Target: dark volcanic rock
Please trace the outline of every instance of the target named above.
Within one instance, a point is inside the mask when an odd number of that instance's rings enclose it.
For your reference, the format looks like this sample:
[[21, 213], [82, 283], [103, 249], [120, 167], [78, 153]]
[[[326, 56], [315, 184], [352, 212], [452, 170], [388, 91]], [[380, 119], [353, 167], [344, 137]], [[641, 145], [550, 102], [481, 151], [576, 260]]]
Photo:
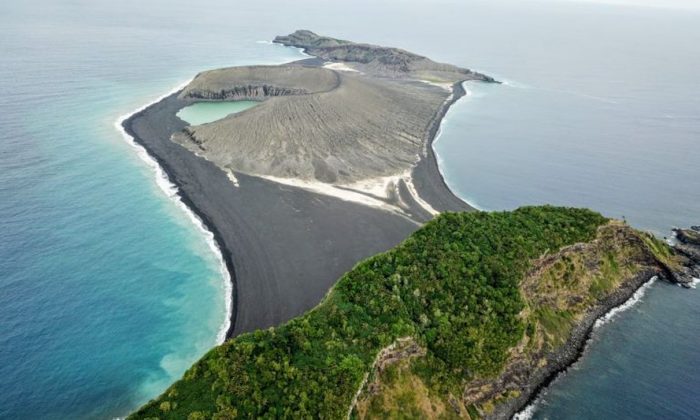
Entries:
[[674, 229], [674, 231], [678, 240], [685, 244], [690, 245], [700, 246], [700, 232], [694, 228], [698, 228], [698, 226], [694, 226], [690, 229]]

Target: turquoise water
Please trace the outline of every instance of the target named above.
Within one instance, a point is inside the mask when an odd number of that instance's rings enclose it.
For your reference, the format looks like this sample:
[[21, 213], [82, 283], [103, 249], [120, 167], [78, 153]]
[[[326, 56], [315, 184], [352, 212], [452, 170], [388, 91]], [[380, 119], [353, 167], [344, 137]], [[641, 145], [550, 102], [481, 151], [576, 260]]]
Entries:
[[[115, 120], [166, 93], [204, 69], [242, 64], [271, 64], [300, 58], [299, 51], [261, 42], [302, 27], [348, 39], [396, 46], [482, 71], [508, 81], [500, 86], [468, 85], [473, 94], [453, 107], [436, 146], [449, 184], [463, 197], [487, 209], [511, 208], [523, 204], [545, 202], [589, 206], [663, 235], [673, 225], [697, 224], [700, 206], [697, 139], [700, 135], [700, 84], [695, 80], [700, 58], [699, 12], [583, 4], [573, 2], [449, 1], [326, 2], [307, 0], [286, 4], [269, 0], [231, 4], [222, 0], [187, 1], [61, 2], [30, 0], [3, 4], [0, 16], [0, 205], [0, 418], [109, 418], [122, 415], [157, 394], [215, 342], [225, 319], [225, 287], [217, 256], [199, 228], [157, 182], [154, 171], [114, 127]], [[643, 301], [599, 330], [582, 362], [553, 386], [535, 415], [544, 418], [691, 418], [700, 411], [693, 390], [700, 387], [698, 292], [658, 284], [650, 288]]]
[[182, 109], [177, 114], [177, 116], [191, 125], [199, 125], [215, 121], [223, 118], [229, 115], [241, 112], [258, 104], [258, 102], [252, 101], [228, 101], [226, 102], [201, 102], [193, 104]]
[[[149, 102], [187, 80], [203, 68], [250, 63], [274, 63], [300, 58], [298, 51], [258, 44], [254, 38], [240, 42], [248, 47], [227, 49], [211, 42], [220, 35], [214, 31], [203, 33], [189, 44], [178, 43], [169, 22], [158, 23], [162, 8], [154, 8], [148, 25], [132, 14], [142, 6], [100, 3], [60, 5], [49, 2], [4, 3], [0, 15], [0, 91], [0, 261], [0, 419], [56, 419], [111, 418], [123, 415], [161, 392], [217, 341], [226, 320], [227, 292], [219, 260], [206, 236], [171, 196], [166, 184], [158, 182], [154, 170], [114, 126], [117, 118]], [[212, 51], [222, 51], [228, 54], [211, 56]]]

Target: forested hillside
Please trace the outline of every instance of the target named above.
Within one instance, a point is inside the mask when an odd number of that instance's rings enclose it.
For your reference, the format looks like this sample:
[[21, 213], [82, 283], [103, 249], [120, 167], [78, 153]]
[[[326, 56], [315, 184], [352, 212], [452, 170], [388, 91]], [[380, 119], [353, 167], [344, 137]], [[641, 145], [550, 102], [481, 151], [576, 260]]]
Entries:
[[[534, 328], [523, 315], [528, 304], [519, 287], [535, 259], [558, 252], [564, 246], [595, 239], [599, 227], [609, 222], [603, 216], [588, 210], [545, 206], [523, 208], [510, 212], [446, 213], [431, 221], [394, 249], [361, 262], [343, 277], [315, 309], [279, 327], [242, 335], [212, 350], [160, 397], [140, 409], [131, 418], [225, 419], [239, 417], [343, 418], [347, 416], [356, 396], [374, 367], [378, 354], [399, 339], [408, 338], [422, 350], [421, 359], [410, 367], [431, 394], [445, 400], [448, 395], [460, 395], [465, 384], [478, 378], [494, 377], [502, 371], [512, 348], [522, 340], [528, 329]], [[539, 316], [546, 318], [547, 307], [538, 307]]]

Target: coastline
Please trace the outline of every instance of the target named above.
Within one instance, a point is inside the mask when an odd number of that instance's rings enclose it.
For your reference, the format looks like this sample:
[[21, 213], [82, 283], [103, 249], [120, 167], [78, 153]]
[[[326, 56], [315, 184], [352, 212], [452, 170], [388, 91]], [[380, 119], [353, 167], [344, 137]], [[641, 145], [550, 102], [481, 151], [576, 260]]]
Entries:
[[[177, 98], [177, 91], [129, 116], [123, 123], [125, 131], [154, 158], [178, 190], [179, 197], [213, 234], [222, 253], [232, 282], [232, 309], [226, 339], [238, 334], [279, 324], [314, 307], [335, 281], [359, 261], [395, 246], [418, 227], [415, 222], [388, 212], [240, 173], [234, 173], [240, 184], [236, 187], [227, 174], [213, 164], [170, 140], [171, 134], [184, 128], [185, 124], [175, 116], [176, 111], [191, 102]], [[326, 244], [332, 247], [320, 248], [312, 244]], [[289, 266], [294, 267], [294, 275], [289, 276]], [[246, 286], [240, 287], [241, 275]]]
[[646, 270], [627, 280], [611, 295], [607, 297], [605, 301], [585, 316], [583, 320], [573, 328], [569, 339], [560, 350], [548, 356], [546, 368], [536, 374], [538, 378], [530, 384], [529, 389], [519, 397], [499, 407], [489, 418], [507, 418], [515, 420], [529, 420], [536, 411], [537, 405], [548, 387], [584, 357], [595, 332], [607, 323], [614, 319], [616, 315], [632, 307], [640, 301], [648, 288], [665, 275], [661, 271]]
[[[456, 83], [454, 87], [458, 86], [459, 90], [453, 88], [453, 92], [457, 92], [461, 91], [461, 96], [457, 97], [445, 112], [441, 120], [437, 131], [429, 145], [431, 152], [436, 163], [437, 169], [441, 177], [446, 188], [450, 190], [453, 194], [473, 209], [479, 211], [489, 211], [477, 205], [473, 202], [461, 197], [454, 191], [450, 187], [441, 165], [443, 164], [442, 160], [436, 150], [435, 146], [437, 142], [443, 134], [443, 126], [447, 121], [447, 114], [453, 109], [452, 105], [453, 105], [463, 98], [468, 97], [472, 94], [464, 85], [469, 81], [463, 81], [465, 82]], [[503, 85], [507, 84], [507, 82], [501, 82]]]
[[227, 338], [233, 322], [234, 279], [232, 265], [225, 257], [218, 237], [210, 225], [206, 223], [195, 207], [191, 207], [189, 201], [178, 186], [172, 179], [166, 168], [156, 155], [151, 154], [144, 144], [139, 141], [127, 128], [126, 122], [153, 105], [158, 103], [168, 97], [178, 93], [193, 80], [190, 78], [165, 94], [127, 114], [120, 115], [115, 122], [114, 126], [128, 144], [135, 148], [137, 154], [154, 172], [156, 183], [166, 196], [175, 202], [178, 207], [184, 212], [195, 226], [204, 234], [206, 242], [218, 261], [223, 283], [225, 306], [226, 311], [223, 323], [217, 332], [216, 343], [221, 345]]
[[[468, 95], [463, 85], [467, 82], [458, 82], [452, 85], [452, 93], [438, 111], [431, 122], [425, 147], [424, 155], [411, 172], [413, 184], [418, 196], [429, 203], [435, 209], [440, 212], [451, 211], [473, 211], [478, 209], [462, 199], [450, 189], [440, 168], [438, 158], [434, 148], [434, 143], [439, 137], [443, 123], [448, 112], [457, 101]], [[435, 191], [446, 191], [450, 194], [441, 193], [435, 194]]]

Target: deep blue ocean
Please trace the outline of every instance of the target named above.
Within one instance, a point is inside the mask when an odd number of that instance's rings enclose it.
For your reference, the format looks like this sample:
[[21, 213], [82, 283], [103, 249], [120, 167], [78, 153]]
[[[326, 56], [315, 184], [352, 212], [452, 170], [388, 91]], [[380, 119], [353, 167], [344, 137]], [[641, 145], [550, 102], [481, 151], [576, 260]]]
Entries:
[[[298, 51], [263, 42], [301, 27], [347, 39], [397, 46], [444, 61], [477, 69], [507, 82], [502, 85], [468, 85], [471, 94], [451, 108], [436, 147], [448, 183], [460, 196], [486, 210], [503, 209], [544, 202], [591, 207], [664, 237], [674, 225], [700, 224], [700, 11], [577, 3], [570, 1], [366, 1], [227, 2], [222, 0], [186, 1], [27, 1], [2, 3], [0, 13], [0, 419], [67, 419], [119, 417], [161, 392], [218, 340], [227, 316], [225, 274], [208, 235], [190, 217], [152, 167], [115, 127], [116, 120], [166, 93], [205, 69], [230, 65], [285, 62], [302, 57]], [[584, 358], [548, 390], [533, 412], [537, 418], [700, 418], [700, 356], [700, 293], [658, 283], [648, 289], [640, 302], [598, 329]]]

